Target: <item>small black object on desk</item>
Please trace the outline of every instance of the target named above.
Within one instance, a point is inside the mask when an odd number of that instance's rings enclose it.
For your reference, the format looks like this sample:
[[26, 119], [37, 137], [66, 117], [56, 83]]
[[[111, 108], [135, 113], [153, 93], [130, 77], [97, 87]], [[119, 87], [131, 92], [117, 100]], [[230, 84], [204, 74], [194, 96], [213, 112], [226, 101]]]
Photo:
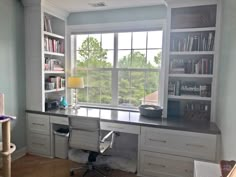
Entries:
[[139, 107], [140, 113], [141, 115], [145, 117], [153, 118], [157, 118], [158, 119], [162, 118], [162, 112], [163, 108], [159, 106], [151, 105], [142, 105]]

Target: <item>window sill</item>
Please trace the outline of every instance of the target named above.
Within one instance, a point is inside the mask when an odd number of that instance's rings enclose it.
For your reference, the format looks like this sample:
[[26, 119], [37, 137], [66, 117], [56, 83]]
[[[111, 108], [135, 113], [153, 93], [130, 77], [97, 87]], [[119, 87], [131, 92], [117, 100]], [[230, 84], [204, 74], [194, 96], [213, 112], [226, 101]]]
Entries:
[[137, 108], [128, 108], [120, 107], [110, 106], [96, 105], [92, 105], [80, 104], [79, 103], [80, 107], [93, 108], [104, 109], [113, 110], [126, 111], [135, 112], [139, 112], [139, 109]]

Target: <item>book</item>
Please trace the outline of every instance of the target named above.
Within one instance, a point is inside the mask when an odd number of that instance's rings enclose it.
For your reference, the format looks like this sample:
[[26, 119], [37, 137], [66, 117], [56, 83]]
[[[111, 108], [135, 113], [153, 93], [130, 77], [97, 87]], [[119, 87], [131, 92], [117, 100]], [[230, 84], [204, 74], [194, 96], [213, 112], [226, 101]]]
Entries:
[[52, 34], [52, 30], [51, 21], [49, 17], [45, 15], [44, 18], [44, 30], [48, 32], [51, 32]]

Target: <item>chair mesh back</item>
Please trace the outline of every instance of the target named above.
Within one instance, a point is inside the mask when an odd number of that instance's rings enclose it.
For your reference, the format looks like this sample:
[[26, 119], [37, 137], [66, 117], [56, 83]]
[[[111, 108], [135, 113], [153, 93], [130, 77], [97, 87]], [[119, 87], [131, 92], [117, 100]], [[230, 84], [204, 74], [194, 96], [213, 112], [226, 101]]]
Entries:
[[92, 151], [96, 152], [100, 152], [100, 119], [89, 118], [83, 117], [69, 117], [70, 134], [69, 143], [70, 147], [73, 148], [79, 149]]

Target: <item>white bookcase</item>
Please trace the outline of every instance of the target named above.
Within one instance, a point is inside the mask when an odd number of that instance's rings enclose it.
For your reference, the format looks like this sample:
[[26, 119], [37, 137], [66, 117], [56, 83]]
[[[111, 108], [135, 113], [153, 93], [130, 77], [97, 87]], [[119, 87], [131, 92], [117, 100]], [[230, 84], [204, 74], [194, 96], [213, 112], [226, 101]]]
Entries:
[[[58, 77], [66, 79], [66, 59], [65, 61], [66, 53], [66, 21], [68, 14], [60, 9], [57, 8], [45, 1], [39, 0], [22, 0], [24, 5], [25, 21], [25, 39], [26, 67], [26, 93], [27, 109], [34, 110], [45, 111], [45, 103], [46, 99], [57, 99], [64, 95], [66, 96], [65, 88], [58, 86], [50, 87], [50, 91], [45, 85], [49, 78], [53, 77], [58, 78], [58, 83], [61, 83]], [[63, 69], [55, 69], [55, 63], [59, 64]], [[51, 61], [50, 66], [45, 62], [47, 57], [47, 61]], [[45, 23], [45, 16], [50, 23]], [[51, 44], [50, 48], [47, 46], [49, 43], [49, 38]], [[45, 28], [45, 24], [47, 24], [47, 28]], [[50, 30], [48, 27], [50, 25]]]
[[181, 118], [198, 120], [203, 119], [215, 122], [215, 110], [217, 73], [218, 63], [219, 34], [220, 12], [221, 6], [220, 1], [216, 0], [196, 1], [186, 1], [184, 0], [176, 2], [172, 0], [167, 0], [168, 7], [167, 32], [167, 44], [166, 59], [165, 84], [164, 117], [173, 118]]

